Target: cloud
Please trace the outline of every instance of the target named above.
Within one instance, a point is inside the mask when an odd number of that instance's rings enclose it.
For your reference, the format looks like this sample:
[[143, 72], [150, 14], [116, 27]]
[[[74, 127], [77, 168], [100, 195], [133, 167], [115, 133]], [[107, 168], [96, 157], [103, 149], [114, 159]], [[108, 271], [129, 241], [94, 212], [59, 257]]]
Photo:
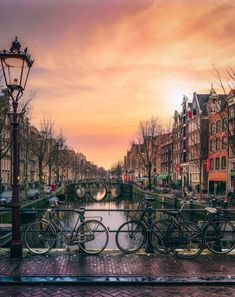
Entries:
[[235, 32], [234, 15], [235, 4], [231, 1], [213, 0], [188, 1], [184, 0], [167, 0], [163, 1], [145, 0], [128, 1], [124, 0], [72, 0], [32, 1], [1, 0], [0, 24], [4, 31], [0, 38], [0, 48], [6, 47], [14, 36], [18, 34], [23, 46], [28, 46], [30, 52], [36, 60], [29, 79], [27, 89], [37, 89], [37, 97], [33, 103], [33, 121], [36, 125], [44, 117], [55, 120], [56, 130], [62, 129], [70, 144], [76, 148], [81, 147], [84, 152], [92, 156], [92, 161], [102, 163], [102, 159], [107, 166], [122, 157], [138, 126], [138, 122], [157, 114], [167, 124], [175, 109], [180, 109], [183, 94], [190, 96], [195, 92], [207, 92], [214, 79], [213, 64], [221, 71], [229, 64], [233, 66], [235, 62], [234, 52], [235, 48], [233, 36]]

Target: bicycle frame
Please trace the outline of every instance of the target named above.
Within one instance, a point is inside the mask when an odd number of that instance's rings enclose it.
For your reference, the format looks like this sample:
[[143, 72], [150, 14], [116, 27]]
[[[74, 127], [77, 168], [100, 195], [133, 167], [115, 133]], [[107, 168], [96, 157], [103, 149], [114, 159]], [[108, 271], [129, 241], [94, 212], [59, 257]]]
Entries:
[[156, 236], [158, 240], [162, 241], [163, 239], [164, 234], [162, 232], [154, 222], [150, 215], [148, 213], [149, 206], [147, 204], [145, 208], [143, 211], [140, 216], [141, 217], [137, 220], [138, 222], [138, 224], [135, 231], [139, 229], [138, 228], [139, 224], [143, 224], [147, 227], [146, 231], [147, 231], [148, 236], [150, 236], [150, 241], [152, 233]]
[[[214, 214], [218, 215], [215, 217], [213, 213], [207, 212], [207, 215], [206, 213], [204, 220], [203, 218], [203, 222], [200, 228], [203, 230], [204, 230], [206, 226], [210, 224], [210, 225], [214, 226], [217, 231], [217, 226], [216, 222], [221, 221], [229, 221], [229, 220], [221, 218], [221, 220], [219, 217], [218, 208], [216, 208], [217, 210], [218, 211]], [[219, 230], [218, 230], [219, 232], [221, 231]]]
[[58, 217], [56, 210], [48, 210], [48, 212], [54, 212], [51, 221], [48, 220], [45, 216], [45, 215], [43, 216], [42, 221], [49, 223], [54, 229], [56, 234], [61, 233], [65, 238], [67, 243], [69, 244], [76, 243], [74, 239], [74, 235], [76, 234], [76, 230], [78, 229], [79, 224], [84, 218], [83, 214], [79, 213], [79, 215], [75, 224], [73, 228], [71, 233], [65, 228]]

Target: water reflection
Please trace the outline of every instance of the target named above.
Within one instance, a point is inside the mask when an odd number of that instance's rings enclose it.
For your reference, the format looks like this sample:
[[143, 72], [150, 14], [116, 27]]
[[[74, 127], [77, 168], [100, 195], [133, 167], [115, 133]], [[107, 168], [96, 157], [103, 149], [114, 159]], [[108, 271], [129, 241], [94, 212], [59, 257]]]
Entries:
[[121, 190], [119, 186], [117, 185], [111, 185], [110, 190], [111, 199], [112, 198], [114, 199], [117, 198], [121, 195]]
[[[127, 218], [128, 212], [124, 211], [118, 211], [119, 208], [121, 210], [136, 209], [139, 203], [139, 199], [130, 200], [124, 197], [120, 199], [113, 200], [110, 194], [106, 201], [98, 202], [92, 202], [87, 194], [86, 199], [80, 200], [82, 199], [69, 199], [66, 204], [66, 208], [71, 209], [83, 207], [92, 211], [85, 211], [85, 217], [87, 218], [91, 217], [95, 217], [99, 219], [102, 218], [102, 221], [110, 231], [110, 236], [108, 245], [106, 249], [117, 249], [115, 241], [115, 232], [111, 232], [118, 229], [121, 224], [125, 222]], [[74, 226], [75, 222], [76, 222], [77, 214], [73, 213], [74, 212], [69, 212], [64, 219], [66, 225], [70, 227]], [[116, 209], [117, 211], [112, 211]]]
[[95, 183], [90, 185], [90, 194], [91, 198], [95, 201], [100, 201], [104, 200], [105, 196], [106, 198], [107, 192], [107, 187], [103, 184], [97, 184]]
[[77, 186], [75, 190], [75, 194], [77, 198], [84, 198], [85, 196], [86, 191], [85, 187], [81, 186]]
[[[106, 248], [109, 249], [117, 249], [115, 240], [116, 230], [128, 219], [138, 218], [138, 213], [136, 210], [139, 204], [140, 200], [143, 199], [139, 196], [135, 196], [131, 199], [124, 196], [114, 199], [111, 194], [112, 193], [108, 194], [104, 200], [99, 202], [98, 201], [94, 202], [90, 195], [88, 193], [81, 199], [74, 197], [68, 197], [66, 203], [63, 207], [71, 210], [76, 208], [83, 207], [90, 210], [85, 212], [85, 217], [87, 218], [91, 217], [102, 218], [102, 221], [110, 231], [109, 237], [109, 242]], [[154, 219], [157, 220], [164, 218], [166, 216], [165, 212], [161, 212], [160, 210], [172, 208], [172, 205], [167, 204], [165, 201], [159, 201], [152, 206], [159, 211], [153, 212]], [[70, 212], [61, 212], [60, 218], [61, 218], [66, 226], [73, 227], [76, 221], [78, 215], [72, 211]], [[186, 212], [186, 219], [188, 214], [190, 213]], [[135, 210], [132, 212], [127, 210]]]

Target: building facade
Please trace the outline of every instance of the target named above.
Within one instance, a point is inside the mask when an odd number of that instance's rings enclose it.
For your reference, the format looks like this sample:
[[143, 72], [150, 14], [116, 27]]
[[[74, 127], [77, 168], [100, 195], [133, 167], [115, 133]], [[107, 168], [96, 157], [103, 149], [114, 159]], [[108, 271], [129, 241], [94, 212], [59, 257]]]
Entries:
[[209, 94], [200, 94], [194, 93], [191, 107], [191, 111], [189, 111], [188, 118], [188, 160], [189, 182], [189, 186], [192, 191], [199, 193], [207, 193], [207, 182], [206, 161], [208, 157], [208, 141], [209, 133], [208, 129], [209, 125], [208, 113], [207, 111], [206, 104], [208, 100]]
[[208, 164], [208, 193], [218, 195], [225, 195], [227, 186], [227, 174], [228, 152], [228, 143], [227, 122], [228, 110], [226, 106], [225, 96], [216, 94], [216, 93], [213, 89], [212, 91], [207, 104], [207, 108], [209, 117], [209, 141]]
[[229, 93], [226, 100], [228, 108], [228, 166], [227, 185], [227, 192], [235, 194], [235, 91], [234, 89], [229, 92]]
[[172, 167], [173, 169], [172, 158], [172, 154], [173, 144], [172, 133], [171, 132], [167, 133], [164, 133], [161, 137], [161, 149], [160, 153], [161, 165], [161, 173], [158, 178], [161, 182], [162, 185], [167, 187], [171, 187], [172, 180], [173, 176], [172, 177], [173, 173]]

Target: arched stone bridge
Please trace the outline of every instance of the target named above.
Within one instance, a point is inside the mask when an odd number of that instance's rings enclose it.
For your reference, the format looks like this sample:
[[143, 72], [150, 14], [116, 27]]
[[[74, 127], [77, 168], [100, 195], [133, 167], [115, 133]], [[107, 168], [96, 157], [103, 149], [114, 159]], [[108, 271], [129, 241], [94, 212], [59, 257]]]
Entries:
[[84, 181], [80, 181], [82, 182], [75, 183], [74, 186], [74, 193], [78, 199], [80, 199], [84, 198], [86, 194], [89, 194], [91, 198], [95, 201], [103, 201], [109, 193], [110, 197], [114, 199], [120, 197], [123, 193], [124, 184], [119, 182], [114, 182]]

